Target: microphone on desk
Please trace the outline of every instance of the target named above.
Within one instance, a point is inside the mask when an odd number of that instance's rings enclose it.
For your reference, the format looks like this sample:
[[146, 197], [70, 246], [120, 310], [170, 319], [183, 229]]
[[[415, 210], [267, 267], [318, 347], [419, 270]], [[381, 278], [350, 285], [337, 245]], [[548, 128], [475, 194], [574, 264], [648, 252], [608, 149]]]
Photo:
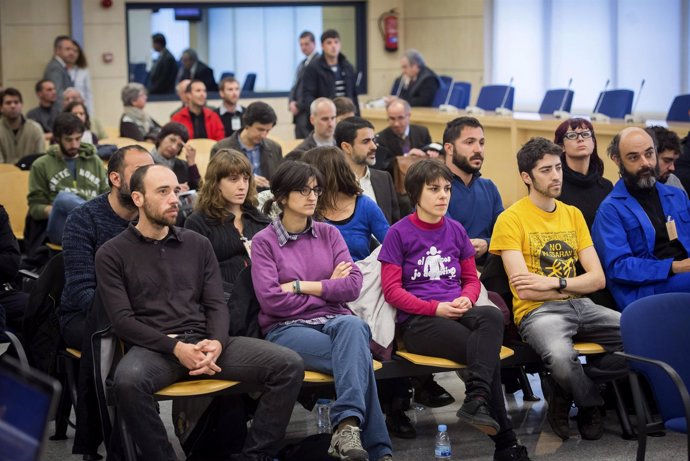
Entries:
[[509, 83], [507, 87], [502, 101], [500, 106], [496, 108], [495, 113], [502, 116], [512, 116], [512, 110], [505, 107], [514, 79], [515, 78], [511, 76]]
[[568, 111], [564, 111], [563, 109], [565, 105], [571, 86], [572, 82], [572, 76], [569, 80], [569, 82], [560, 105], [559, 109], [552, 114], [557, 119], [565, 119], [570, 118], [570, 114]]
[[610, 123], [610, 117], [604, 114], [598, 112], [605, 96], [608, 87], [611, 79], [607, 79], [604, 88], [591, 116], [590, 117], [591, 121], [606, 123]]
[[639, 102], [643, 88], [645, 83], [645, 79], [642, 79], [639, 91], [638, 90], [637, 98], [633, 106], [631, 114], [626, 114], [625, 119], [625, 123], [631, 124], [636, 123], [640, 124], [645, 123], [645, 119], [643, 117], [634, 115], [636, 107]]
[[454, 88], [455, 79], [453, 78], [451, 81], [446, 97], [444, 103], [439, 106], [439, 111], [444, 112], [455, 113], [460, 110], [456, 107], [449, 104], [450, 99]]

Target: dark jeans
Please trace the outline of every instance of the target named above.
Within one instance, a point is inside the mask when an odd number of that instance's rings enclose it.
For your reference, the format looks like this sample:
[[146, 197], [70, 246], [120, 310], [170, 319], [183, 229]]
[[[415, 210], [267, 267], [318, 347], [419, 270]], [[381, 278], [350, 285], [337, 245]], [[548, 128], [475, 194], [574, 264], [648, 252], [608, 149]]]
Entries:
[[6, 329], [16, 333], [20, 333], [22, 329], [22, 323], [24, 315], [28, 302], [29, 294], [16, 290], [11, 290], [5, 291], [0, 285], [0, 331]]
[[499, 448], [510, 446], [515, 442], [516, 437], [512, 429], [512, 424], [507, 415], [500, 376], [500, 351], [503, 339], [503, 316], [500, 310], [492, 306], [475, 306], [456, 321], [439, 317], [414, 315], [402, 324], [403, 342], [409, 352], [446, 358], [467, 365], [466, 396], [480, 395], [486, 399], [494, 417], [500, 426], [499, 434], [491, 437]]
[[[274, 456], [280, 448], [303, 379], [304, 367], [299, 355], [288, 349], [259, 339], [244, 337], [232, 337], [218, 359], [216, 364], [223, 370], [212, 377], [216, 379], [236, 380], [259, 387], [263, 391], [250, 429], [244, 444], [243, 454], [247, 456]], [[157, 412], [153, 393], [175, 382], [190, 379], [189, 372], [172, 354], [164, 354], [133, 345], [120, 362], [115, 373], [114, 388], [118, 409], [135, 443], [141, 451], [144, 459], [152, 461], [158, 460], [165, 461], [176, 459], [164, 426]]]

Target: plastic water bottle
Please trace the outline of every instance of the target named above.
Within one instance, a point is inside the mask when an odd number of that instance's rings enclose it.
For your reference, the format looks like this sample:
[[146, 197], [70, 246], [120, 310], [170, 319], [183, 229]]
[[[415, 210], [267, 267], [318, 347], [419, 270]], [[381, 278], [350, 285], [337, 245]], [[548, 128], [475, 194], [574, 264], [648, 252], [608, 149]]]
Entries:
[[447, 425], [438, 425], [438, 432], [435, 441], [435, 461], [447, 460], [451, 460], [451, 444], [450, 439], [447, 432]]
[[327, 399], [319, 399], [316, 404], [315, 408], [317, 419], [317, 433], [331, 433], [330, 412], [330, 408], [332, 404], [332, 401]]

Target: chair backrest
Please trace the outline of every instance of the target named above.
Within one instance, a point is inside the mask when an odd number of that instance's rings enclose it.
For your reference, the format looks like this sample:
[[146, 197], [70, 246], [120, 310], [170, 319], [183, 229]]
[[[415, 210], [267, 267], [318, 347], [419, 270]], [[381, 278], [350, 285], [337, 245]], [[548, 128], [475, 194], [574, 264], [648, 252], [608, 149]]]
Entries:
[[398, 94], [399, 88], [401, 82], [401, 78], [399, 77], [395, 79], [391, 88], [390, 95], [392, 95], [394, 96]]
[[241, 94], [245, 94], [248, 92], [253, 92], [254, 90], [257, 75], [255, 74], [257, 73], [248, 73], [244, 82], [241, 90]]
[[568, 112], [570, 112], [574, 94], [574, 90], [562, 89], [554, 89], [552, 90], [548, 90], [545, 95], [538, 112], [541, 114], [551, 114], [556, 111], [561, 110]]
[[0, 174], [8, 172], [13, 172], [18, 171], [20, 170], [18, 166], [12, 164], [4, 163], [0, 163]]
[[686, 94], [684, 95], [680, 95], [674, 98], [674, 100], [668, 112], [667, 121], [690, 122], [690, 94]]
[[104, 138], [99, 140], [99, 144], [110, 144], [115, 145], [119, 148], [130, 145], [141, 145], [147, 148], [146, 144], [150, 145], [151, 143], [143, 141], [137, 141], [134, 139], [126, 137], [115, 137], [113, 138]]
[[8, 171], [0, 173], [0, 201], [5, 207], [10, 219], [14, 234], [19, 239], [23, 239], [25, 221], [28, 211], [28, 206], [27, 197], [29, 189], [29, 171], [20, 170], [14, 167], [15, 171]]
[[[676, 370], [687, 387], [690, 383], [690, 361], [687, 356], [688, 348], [688, 325], [690, 325], [690, 293], [670, 293], [646, 297], [633, 302], [624, 309], [621, 318], [621, 332], [625, 352], [631, 354], [662, 361], [666, 363]], [[665, 373], [655, 366], [630, 361], [628, 366], [646, 376], [652, 388], [662, 417], [664, 421], [679, 417], [684, 417], [684, 408], [674, 385]]]
[[439, 86], [435, 95], [431, 106], [436, 108], [445, 102], [452, 80], [452, 78], [447, 76], [438, 76]]
[[466, 107], [470, 104], [471, 94], [471, 83], [463, 81], [456, 81], [453, 85], [453, 92], [451, 96], [449, 104], [450, 104], [460, 109], [464, 109]]
[[148, 73], [146, 69], [146, 63], [133, 63], [129, 65], [129, 82], [137, 82], [146, 85], [148, 77]]
[[605, 92], [601, 92], [595, 105], [593, 111], [604, 114], [612, 118], [624, 118], [627, 114], [631, 114], [634, 95], [633, 90], [621, 89], [616, 90], [610, 90]]
[[227, 77], [233, 77], [235, 76], [234, 72], [230, 71], [226, 71], [221, 73], [220, 80], [221, 80]]
[[[509, 87], [506, 85], [486, 85], [481, 88], [476, 105], [482, 109], [490, 111], [493, 111], [500, 107], [505, 97], [505, 104], [502, 106], [513, 111], [514, 93], [515, 87]], [[508, 92], [508, 95], [506, 99], [506, 92]]]

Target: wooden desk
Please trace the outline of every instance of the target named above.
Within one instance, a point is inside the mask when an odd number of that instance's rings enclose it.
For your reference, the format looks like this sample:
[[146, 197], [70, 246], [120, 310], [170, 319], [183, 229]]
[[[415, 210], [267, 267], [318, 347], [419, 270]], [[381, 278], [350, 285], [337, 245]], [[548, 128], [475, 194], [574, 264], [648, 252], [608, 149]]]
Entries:
[[[512, 117], [497, 116], [492, 112], [487, 112], [486, 115], [476, 117], [483, 125], [486, 142], [485, 147], [485, 160], [482, 170], [483, 176], [495, 182], [499, 190], [506, 208], [516, 201], [526, 195], [527, 190], [518, 173], [516, 155], [521, 146], [532, 137], [539, 136], [552, 140], [557, 126], [563, 121], [550, 116], [533, 113], [514, 113]], [[593, 123], [597, 139], [597, 149], [599, 156], [603, 159], [605, 168], [604, 176], [614, 183], [618, 180], [618, 168], [607, 156], [607, 148], [613, 137], [625, 127], [642, 125], [625, 124], [622, 119], [615, 119], [608, 123]], [[441, 143], [446, 122], [467, 114], [464, 110], [454, 113], [441, 112], [431, 108], [413, 108], [410, 122], [428, 127], [434, 141]], [[380, 108], [374, 109], [364, 108], [361, 115], [372, 122], [378, 132], [389, 126], [385, 109]], [[690, 129], [690, 123], [675, 123], [668, 127], [683, 137]]]

